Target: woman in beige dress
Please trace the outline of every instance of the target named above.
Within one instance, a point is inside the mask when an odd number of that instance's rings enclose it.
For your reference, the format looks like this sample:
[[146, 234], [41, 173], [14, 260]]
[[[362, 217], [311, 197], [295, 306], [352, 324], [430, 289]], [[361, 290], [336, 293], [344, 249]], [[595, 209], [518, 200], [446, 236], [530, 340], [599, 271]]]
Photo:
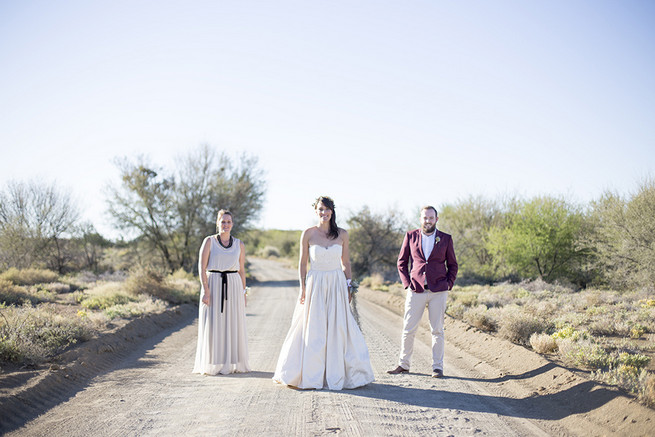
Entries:
[[233, 224], [232, 213], [226, 210], [219, 210], [217, 220], [218, 234], [205, 237], [201, 247], [199, 257], [199, 274], [202, 287], [199, 306], [198, 337], [196, 356], [193, 372], [212, 375], [239, 372], [249, 372], [245, 309], [245, 246], [241, 241], [230, 235]]

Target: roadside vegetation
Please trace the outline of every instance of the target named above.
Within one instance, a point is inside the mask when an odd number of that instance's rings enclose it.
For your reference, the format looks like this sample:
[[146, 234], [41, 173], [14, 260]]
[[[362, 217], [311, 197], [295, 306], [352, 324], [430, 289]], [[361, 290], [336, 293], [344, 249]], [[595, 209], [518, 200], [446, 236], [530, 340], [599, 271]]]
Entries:
[[7, 365], [32, 366], [47, 362], [68, 348], [145, 314], [159, 313], [175, 305], [198, 301], [197, 257], [202, 238], [215, 232], [216, 211], [221, 207], [230, 209], [235, 215], [234, 235], [239, 236], [250, 228], [262, 206], [265, 184], [256, 159], [245, 154], [233, 159], [207, 146], [200, 146], [176, 158], [175, 168], [165, 169], [143, 157], [116, 159], [119, 177], [106, 186], [109, 213], [116, 227], [131, 237], [129, 241], [110, 241], [99, 234], [92, 225], [80, 220], [80, 209], [69, 193], [57, 186], [39, 181], [12, 181], [0, 188], [0, 368]]
[[[36, 365], [47, 361], [68, 348], [127, 320], [187, 302], [197, 302], [199, 287], [196, 275], [198, 250], [204, 236], [214, 233], [216, 208], [227, 207], [236, 215], [233, 234], [244, 241], [249, 255], [281, 260], [293, 268], [297, 265], [300, 230], [259, 230], [252, 227], [261, 209], [265, 192], [264, 177], [255, 157], [243, 155], [234, 160], [204, 145], [177, 158], [174, 169], [163, 169], [143, 157], [117, 159], [118, 178], [107, 186], [108, 211], [116, 227], [131, 237], [129, 241], [109, 241], [88, 224], [80, 221], [80, 208], [67, 193], [54, 185], [31, 181], [13, 181], [0, 188], [0, 364]], [[652, 407], [655, 401], [655, 181], [646, 178], [629, 196], [608, 191], [585, 206], [562, 197], [542, 196], [526, 199], [515, 197], [488, 199], [478, 196], [439, 206], [439, 230], [452, 234], [459, 265], [457, 284], [450, 295], [448, 313], [476, 328], [524, 346], [563, 364], [587, 371], [592, 378], [624, 388]], [[402, 293], [395, 265], [405, 231], [418, 226], [418, 209], [410, 220], [398, 209], [374, 210], [367, 205], [346, 217], [339, 210], [340, 224], [349, 230], [352, 273], [361, 286], [390, 293]]]
[[[494, 200], [474, 196], [439, 208], [439, 229], [453, 235], [459, 267], [457, 284], [449, 295], [448, 314], [481, 330], [524, 346], [567, 366], [587, 371], [591, 377], [604, 383], [618, 386], [635, 395], [645, 404], [655, 408], [655, 237], [655, 182], [647, 178], [627, 197], [609, 191], [588, 205], [577, 205], [563, 198], [541, 196], [530, 199], [506, 198]], [[361, 285], [381, 291], [404, 294], [390, 261], [386, 272], [378, 263], [376, 272], [354, 269]], [[382, 234], [399, 238], [397, 229], [388, 225]]]
[[[172, 305], [197, 301], [198, 291], [197, 280], [182, 272], [176, 272], [165, 276], [152, 269], [139, 267], [124, 275], [94, 275], [88, 272], [72, 275], [60, 276], [50, 270], [29, 269], [25, 270], [11, 269], [0, 275], [0, 362], [27, 365], [36, 365], [47, 361], [70, 346], [91, 339], [100, 332], [111, 328], [116, 319], [128, 319], [146, 314], [161, 313]], [[41, 282], [44, 278], [51, 282]]]

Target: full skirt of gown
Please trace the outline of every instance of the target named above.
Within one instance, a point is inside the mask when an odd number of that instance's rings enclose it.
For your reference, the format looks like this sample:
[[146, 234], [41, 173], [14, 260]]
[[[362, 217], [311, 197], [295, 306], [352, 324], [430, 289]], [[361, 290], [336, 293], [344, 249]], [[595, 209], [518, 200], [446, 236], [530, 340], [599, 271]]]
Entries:
[[350, 310], [347, 283], [340, 264], [341, 246], [336, 244], [327, 248], [314, 245], [310, 246], [310, 259], [312, 267], [307, 274], [305, 304], [296, 303], [291, 325], [281, 350], [273, 380], [287, 385], [304, 389], [318, 389], [327, 388], [332, 390], [351, 389], [365, 385], [375, 380], [365, 339]]

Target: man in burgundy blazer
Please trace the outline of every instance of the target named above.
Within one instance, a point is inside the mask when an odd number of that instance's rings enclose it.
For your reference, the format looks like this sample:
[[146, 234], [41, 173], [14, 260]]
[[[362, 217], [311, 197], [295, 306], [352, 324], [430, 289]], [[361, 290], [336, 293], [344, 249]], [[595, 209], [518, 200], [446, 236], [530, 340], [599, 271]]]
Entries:
[[408, 232], [405, 236], [399, 255], [397, 263], [400, 278], [407, 291], [401, 350], [398, 367], [387, 372], [391, 374], [407, 373], [409, 369], [415, 335], [425, 307], [427, 305], [432, 335], [432, 377], [443, 377], [444, 335], [443, 325], [448, 292], [453, 287], [458, 269], [451, 236], [436, 229], [438, 218], [436, 209], [430, 205], [421, 209], [421, 228]]

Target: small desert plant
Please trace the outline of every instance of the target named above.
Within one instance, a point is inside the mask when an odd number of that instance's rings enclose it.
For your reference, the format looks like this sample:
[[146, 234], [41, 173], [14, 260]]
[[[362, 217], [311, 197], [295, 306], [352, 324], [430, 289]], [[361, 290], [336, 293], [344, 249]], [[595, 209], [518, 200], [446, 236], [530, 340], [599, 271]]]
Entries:
[[135, 301], [137, 299], [135, 297], [119, 292], [120, 293], [95, 295], [87, 297], [80, 302], [81, 306], [88, 309], [99, 309], [103, 310], [116, 305], [125, 304], [131, 301]]
[[385, 283], [384, 276], [380, 273], [373, 273], [373, 274], [364, 278], [360, 283], [361, 286], [380, 291], [389, 291], [389, 285]]
[[495, 331], [497, 326], [495, 320], [491, 316], [486, 306], [482, 305], [472, 308], [467, 309], [463, 314], [462, 319], [467, 323], [481, 330], [486, 331]]
[[569, 339], [575, 341], [587, 338], [585, 333], [577, 330], [571, 326], [565, 326], [551, 335], [554, 340]]
[[124, 285], [126, 290], [131, 294], [135, 296], [142, 294], [157, 296], [162, 293], [162, 289], [164, 286], [164, 276], [157, 270], [151, 267], [137, 266], [130, 271]]
[[144, 314], [159, 313], [165, 310], [167, 306], [166, 303], [161, 300], [152, 298], [152, 297], [143, 296], [138, 302], [131, 302], [124, 304], [115, 305], [104, 310], [104, 313], [108, 319], [137, 317]]
[[534, 316], [523, 312], [519, 310], [511, 310], [504, 313], [500, 322], [499, 335], [504, 338], [519, 344], [528, 345], [530, 337], [532, 334], [544, 331], [545, 327], [545, 323]]
[[557, 344], [555, 340], [552, 336], [545, 333], [535, 333], [530, 336], [530, 344], [534, 350], [538, 353], [542, 354], [546, 354], [551, 353], [557, 350]]
[[561, 358], [569, 364], [593, 370], [608, 368], [616, 363], [616, 358], [613, 357], [601, 346], [588, 340], [575, 341], [570, 339], [564, 339], [557, 342]]
[[647, 405], [651, 407], [655, 407], [655, 375], [644, 371], [640, 377], [639, 399], [640, 399]]
[[41, 284], [40, 288], [46, 291], [57, 294], [66, 293], [70, 292], [72, 288], [70, 284], [59, 282], [53, 282], [51, 283], [47, 283]]
[[641, 354], [632, 354], [625, 352], [619, 354], [618, 360], [620, 364], [633, 367], [641, 370], [647, 366], [651, 359], [651, 358], [645, 355]]
[[278, 248], [273, 246], [266, 246], [264, 247], [258, 251], [258, 255], [265, 258], [279, 258], [280, 256], [280, 252]]
[[168, 276], [168, 279], [177, 280], [185, 280], [189, 281], [194, 282], [198, 281], [198, 278], [191, 273], [188, 272], [181, 268], [180, 268]]
[[646, 329], [643, 325], [637, 324], [631, 328], [630, 334], [630, 338], [637, 339], [644, 335], [645, 331], [646, 333]]
[[447, 314], [456, 319], [458, 319], [462, 320], [464, 314], [469, 307], [466, 306], [456, 301], [448, 304], [446, 312]]
[[[454, 300], [468, 307], [472, 307], [478, 304], [478, 292], [474, 290], [463, 290], [452, 293]], [[482, 305], [486, 308], [488, 306]]]
[[42, 362], [64, 349], [71, 344], [89, 339], [94, 332], [86, 320], [79, 317], [72, 317], [58, 312], [56, 307], [45, 304], [35, 307], [27, 304], [19, 307], [0, 305], [0, 361], [36, 363]]
[[58, 273], [49, 270], [32, 268], [24, 269], [18, 269], [13, 267], [0, 274], [0, 279], [4, 279], [10, 281], [16, 285], [30, 285], [55, 282], [58, 278]]
[[9, 305], [16, 304], [21, 304], [24, 302], [32, 302], [36, 303], [37, 299], [29, 294], [24, 288], [16, 285], [10, 281], [5, 279], [0, 279], [0, 303], [4, 303]]

